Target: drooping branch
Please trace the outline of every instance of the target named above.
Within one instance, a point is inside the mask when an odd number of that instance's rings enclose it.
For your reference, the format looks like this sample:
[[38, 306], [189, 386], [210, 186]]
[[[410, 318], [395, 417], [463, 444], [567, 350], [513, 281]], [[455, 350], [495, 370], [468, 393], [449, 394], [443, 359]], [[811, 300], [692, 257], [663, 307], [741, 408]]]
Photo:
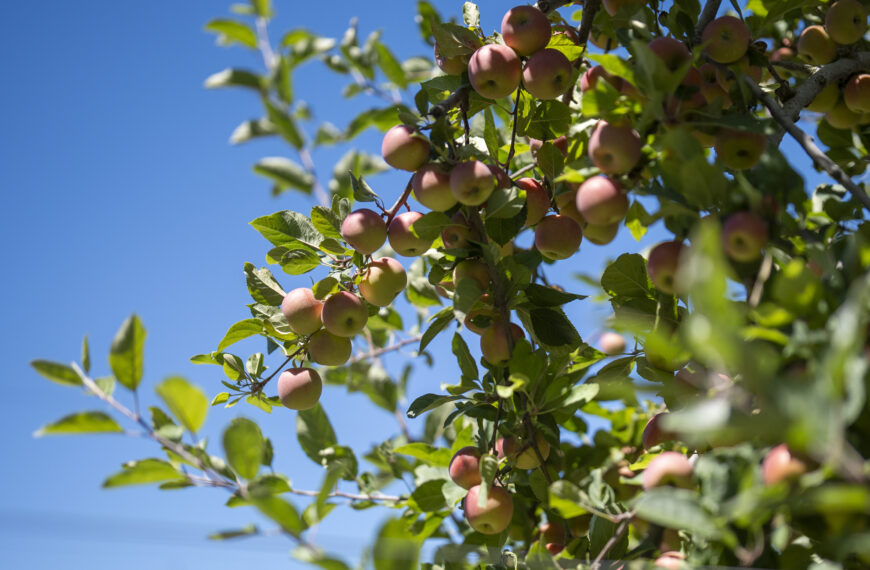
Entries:
[[578, 28], [579, 43], [584, 46], [587, 44], [589, 35], [591, 32], [594, 19], [601, 6], [601, 0], [586, 0], [582, 14], [581, 22]]
[[694, 32], [693, 41], [694, 45], [701, 45], [703, 32], [706, 27], [716, 16], [720, 8], [721, 0], [708, 0], [703, 9], [699, 17], [699, 20]]
[[794, 96], [783, 104], [783, 110], [786, 117], [793, 122], [798, 120], [800, 111], [810, 104], [821, 91], [828, 85], [845, 78], [852, 74], [862, 70], [870, 69], [870, 52], [859, 52], [848, 58], [842, 58], [819, 68], [796, 88]]

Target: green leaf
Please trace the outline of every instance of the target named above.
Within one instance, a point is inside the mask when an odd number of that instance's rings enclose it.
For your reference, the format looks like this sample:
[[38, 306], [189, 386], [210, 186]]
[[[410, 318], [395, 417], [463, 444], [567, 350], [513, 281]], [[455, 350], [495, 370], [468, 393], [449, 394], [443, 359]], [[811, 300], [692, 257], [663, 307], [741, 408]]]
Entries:
[[527, 296], [530, 302], [539, 307], [554, 307], [563, 305], [574, 300], [581, 300], [587, 297], [584, 295], [573, 294], [550, 287], [532, 283], [525, 290]]
[[68, 415], [53, 423], [44, 426], [34, 433], [34, 437], [41, 437], [47, 435], [93, 433], [123, 432], [123, 430], [117, 422], [106, 413], [98, 411], [91, 411], [89, 412], [81, 412]]
[[549, 490], [549, 501], [550, 507], [556, 510], [563, 518], [568, 519], [585, 514], [588, 512], [582, 505], [590, 505], [589, 499], [585, 492], [572, 482], [565, 480], [558, 480], [551, 484]]
[[319, 402], [315, 407], [298, 412], [296, 422], [298, 440], [302, 449], [309, 458], [316, 463], [321, 464], [322, 460], [321, 451], [337, 445], [336, 436], [328, 417]]
[[555, 347], [567, 345], [573, 347], [579, 345], [581, 341], [579, 334], [565, 315], [560, 311], [547, 308], [530, 310], [532, 328], [536, 336], [542, 344]]
[[85, 335], [82, 343], [81, 358], [82, 368], [87, 375], [90, 371], [91, 363], [89, 343], [87, 334]]
[[380, 199], [378, 196], [364, 179], [361, 175], [358, 177], [354, 175], [353, 171], [349, 171], [348, 173], [353, 193], [354, 200], [360, 202], [376, 202]]
[[410, 228], [415, 236], [428, 240], [433, 240], [440, 236], [443, 229], [453, 224], [449, 217], [442, 212], [436, 212], [428, 212], [412, 224]]
[[248, 290], [254, 301], [271, 306], [278, 306], [282, 303], [285, 293], [283, 289], [278, 283], [269, 269], [265, 268], [258, 269], [252, 264], [246, 261], [244, 268]]
[[128, 389], [135, 391], [143, 376], [144, 360], [144, 345], [146, 333], [138, 317], [134, 314], [124, 322], [114, 338], [110, 349], [109, 360], [110, 366], [117, 380]]
[[446, 482], [446, 479], [432, 479], [418, 486], [412, 493], [408, 504], [421, 512], [436, 512], [445, 509], [447, 505], [442, 489]]
[[401, 89], [405, 89], [407, 85], [405, 74], [401, 64], [387, 47], [380, 42], [376, 42], [375, 46], [378, 56], [378, 64], [388, 79], [394, 84]]
[[[263, 97], [263, 103], [267, 111], [267, 115], [270, 122], [276, 127], [278, 131], [287, 142], [296, 149], [301, 149], [304, 145], [304, 141], [292, 117], [284, 110], [278, 107], [267, 98]], [[290, 186], [298, 188], [299, 187], [290, 183]], [[311, 175], [304, 173], [309, 177]]]
[[263, 514], [280, 525], [283, 530], [293, 536], [298, 536], [304, 530], [304, 526], [300, 517], [297, 511], [293, 505], [287, 501], [279, 497], [269, 495], [262, 497], [251, 497], [250, 502]]
[[694, 534], [711, 539], [718, 538], [720, 532], [711, 514], [703, 508], [696, 493], [683, 489], [661, 487], [648, 490], [639, 496], [634, 505], [634, 509], [638, 517], [653, 523], [669, 528], [689, 530]]
[[314, 177], [309, 173], [299, 164], [289, 159], [282, 157], [265, 157], [255, 164], [253, 168], [257, 173], [273, 180], [281, 189], [288, 188], [294, 188], [309, 194], [312, 191], [315, 181]]
[[82, 385], [82, 380], [72, 367], [64, 364], [45, 360], [33, 360], [30, 364], [39, 374], [52, 381], [60, 384], [73, 386]]
[[340, 231], [342, 222], [336, 214], [330, 209], [323, 206], [314, 206], [310, 213], [310, 218], [313, 225], [317, 230], [327, 238], [342, 239]]
[[181, 480], [187, 480], [183, 475], [175, 470], [170, 463], [158, 459], [150, 458], [137, 461], [131, 461], [122, 465], [123, 470], [107, 478], [103, 483], [103, 488], [110, 488], [131, 485], [146, 484], [166, 481]]
[[480, 11], [475, 3], [466, 1], [463, 5], [463, 20], [467, 27], [474, 29], [480, 27]]
[[601, 281], [602, 288], [612, 297], [650, 297], [650, 284], [646, 268], [646, 262], [640, 254], [625, 254], [621, 255], [612, 263], [608, 266], [602, 274]]
[[250, 0], [251, 5], [255, 11], [256, 15], [267, 19], [272, 17], [271, 0]]
[[208, 535], [207, 538], [211, 540], [225, 540], [245, 537], [259, 534], [258, 528], [254, 525], [246, 525], [245, 527], [235, 530], [222, 531]]
[[229, 392], [221, 392], [216, 395], [211, 402], [210, 406], [221, 404], [227, 402], [229, 399]]
[[540, 101], [532, 111], [527, 124], [522, 125], [524, 131], [520, 134], [518, 125], [518, 134], [541, 140], [552, 140], [566, 133], [571, 123], [571, 113], [568, 107], [560, 101]]
[[426, 394], [415, 399], [410, 406], [407, 412], [407, 416], [413, 419], [430, 410], [452, 401], [462, 399], [461, 396], [430, 394]]
[[259, 426], [254, 422], [245, 418], [235, 418], [224, 432], [222, 441], [228, 465], [241, 477], [247, 479], [253, 479], [257, 474], [261, 461], [264, 449], [264, 441]]
[[372, 553], [375, 570], [413, 570], [418, 568], [418, 559], [421, 542], [408, 530], [406, 522], [400, 519], [390, 519], [380, 529]]
[[258, 75], [250, 71], [230, 68], [214, 74], [210, 76], [206, 79], [204, 84], [206, 88], [239, 87], [243, 87], [255, 89], [258, 91], [263, 91], [263, 79]]
[[452, 458], [452, 454], [449, 449], [438, 448], [428, 444], [420, 442], [416, 442], [401, 446], [395, 449], [395, 453], [412, 457], [420, 460], [429, 465], [437, 467], [448, 467]]
[[543, 143], [541, 147], [537, 152], [536, 161], [542, 173], [548, 178], [553, 179], [560, 175], [564, 167], [565, 160], [561, 151], [551, 142], [548, 141]]
[[439, 47], [439, 53], [446, 58], [472, 54], [481, 44], [479, 37], [472, 31], [465, 27], [454, 24], [432, 22], [432, 29], [433, 35]]
[[223, 19], [216, 19], [206, 23], [205, 30], [218, 34], [218, 43], [221, 45], [230, 45], [237, 43], [253, 49], [257, 49], [257, 40], [255, 32], [248, 26], [241, 22]]
[[195, 433], [200, 429], [206, 417], [209, 404], [207, 397], [201, 389], [181, 377], [175, 376], [168, 378], [155, 388], [156, 392], [163, 400], [171, 412], [180, 423], [190, 431]]
[[487, 107], [484, 111], [484, 136], [483, 136], [489, 155], [497, 158], [499, 149], [499, 139], [498, 130], [495, 124], [493, 114], [491, 108]]
[[300, 243], [315, 248], [324, 240], [324, 236], [318, 231], [307, 217], [302, 214], [296, 212], [285, 210], [255, 219], [249, 223], [269, 241], [276, 246], [286, 246], [292, 250]]
[[467, 344], [460, 334], [456, 332], [453, 337], [452, 348], [453, 353], [456, 357], [464, 378], [474, 380], [478, 378], [479, 372], [476, 361], [471, 354]]
[[422, 336], [419, 347], [418, 352], [422, 352], [429, 343], [443, 330], [452, 322], [454, 317], [452, 309], [448, 307], [435, 314], [431, 323]]
[[246, 338], [259, 334], [263, 332], [263, 327], [262, 322], [258, 319], [251, 318], [240, 321], [232, 325], [224, 336], [217, 347], [217, 351], [222, 351], [227, 347]]
[[268, 119], [264, 118], [263, 119], [249, 120], [242, 123], [234, 130], [229, 139], [231, 144], [241, 144], [249, 141], [255, 138], [265, 137], [274, 135], [278, 132], [273, 124]]

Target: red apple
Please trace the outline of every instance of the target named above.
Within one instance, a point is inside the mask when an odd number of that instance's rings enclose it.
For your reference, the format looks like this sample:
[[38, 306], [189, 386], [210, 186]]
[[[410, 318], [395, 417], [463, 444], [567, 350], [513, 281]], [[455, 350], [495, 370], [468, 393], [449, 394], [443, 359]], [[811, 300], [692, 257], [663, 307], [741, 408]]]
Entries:
[[733, 104], [727, 90], [727, 83], [723, 77], [721, 70], [714, 64], [710, 63], [706, 63], [697, 68], [701, 78], [700, 87], [700, 91], [707, 103], [711, 103], [718, 99], [721, 100], [722, 108], [727, 109]]
[[762, 133], [757, 133], [726, 128], [721, 128], [716, 135], [715, 149], [719, 160], [727, 167], [734, 170], [742, 170], [750, 168], [757, 164], [766, 150], [767, 144], [767, 137]]
[[713, 20], [705, 27], [702, 37], [705, 52], [713, 61], [725, 64], [735, 62], [745, 55], [750, 42], [750, 36], [749, 29], [743, 21], [733, 16], [723, 16]]
[[654, 458], [646, 467], [642, 475], [642, 485], [644, 490], [669, 484], [686, 488], [691, 486], [693, 482], [693, 467], [686, 457], [681, 453], [670, 451], [666, 451]]
[[340, 366], [346, 363], [350, 357], [352, 350], [352, 345], [349, 338], [334, 335], [325, 330], [320, 330], [311, 336], [306, 347], [310, 358], [317, 363], [326, 366]]
[[463, 213], [458, 211], [450, 218], [456, 224], [448, 226], [443, 230], [441, 235], [445, 248], [452, 249], [466, 248], [471, 246], [473, 242], [478, 242], [481, 238], [478, 232], [473, 229]]
[[843, 99], [846, 106], [852, 111], [856, 113], [866, 113], [870, 112], [870, 74], [862, 73], [852, 77], [848, 82], [843, 92]]
[[623, 6], [636, 4], [641, 5], [643, 4], [643, 0], [603, 0], [602, 4], [605, 9], [610, 16], [614, 16], [621, 10]]
[[[466, 315], [464, 322], [464, 326], [469, 330], [479, 335], [483, 334], [495, 320], [499, 313], [493, 308], [490, 296], [489, 294], [483, 294], [475, 303], [470, 311]], [[484, 318], [489, 320], [479, 325], [473, 322], [479, 318]]]
[[534, 243], [539, 252], [546, 257], [553, 260], [567, 259], [577, 251], [582, 241], [582, 231], [580, 225], [572, 219], [564, 215], [550, 215], [545, 217], [536, 225]]
[[436, 163], [430, 163], [417, 170], [412, 179], [412, 188], [414, 196], [419, 203], [434, 211], [445, 211], [455, 206], [457, 202], [450, 189], [449, 179], [450, 173], [443, 165]]
[[[540, 465], [540, 461], [534, 447], [530, 444], [527, 437], [508, 437], [504, 438], [499, 438], [496, 442], [496, 450], [499, 460], [506, 457], [513, 462], [518, 469], [535, 469]], [[535, 432], [535, 443], [542, 458], [545, 460], [549, 457], [550, 449], [550, 445], [539, 432]]]
[[729, 256], [738, 262], [751, 262], [760, 258], [762, 250], [768, 242], [768, 232], [766, 223], [754, 213], [748, 212], [738, 212], [729, 216], [723, 225], [722, 234], [725, 249]]
[[422, 218], [422, 214], [418, 212], [410, 211], [395, 216], [388, 227], [388, 238], [390, 245], [397, 254], [407, 257], [416, 257], [427, 251], [432, 246], [432, 240], [429, 240], [415, 236], [411, 229], [412, 224]]
[[576, 198], [579, 187], [579, 183], [567, 183], [565, 187], [564, 191], [555, 196], [555, 202], [560, 214], [569, 217], [578, 223], [582, 227], [586, 225], [586, 221], [577, 209], [576, 202]]
[[645, 451], [663, 443], [677, 439], [677, 435], [662, 428], [661, 424], [661, 420], [669, 414], [666, 413], [660, 413], [651, 417], [646, 424], [642, 436], [642, 445]]
[[551, 37], [551, 29], [549, 20], [543, 12], [534, 6], [522, 5], [511, 9], [504, 15], [501, 25], [501, 34], [506, 45], [512, 48], [518, 54], [522, 56], [529, 56], [546, 47]]
[[492, 486], [488, 489], [487, 498], [483, 507], [479, 506], [480, 484], [470, 488], [464, 500], [465, 518], [473, 529], [483, 534], [491, 535], [500, 533], [507, 528], [513, 515], [513, 502], [510, 495], [504, 488]]
[[836, 45], [830, 37], [824, 27], [817, 25], [805, 27], [797, 43], [797, 49], [798, 53], [804, 60], [813, 65], [819, 66], [829, 63], [834, 60], [836, 53]]
[[322, 327], [321, 314], [323, 303], [315, 298], [312, 290], [308, 288], [297, 288], [287, 293], [281, 303], [281, 309], [290, 329], [297, 334], [303, 336], [310, 335]]
[[471, 279], [477, 283], [480, 290], [484, 292], [489, 288], [490, 282], [490, 276], [487, 264], [483, 261], [467, 259], [461, 261], [454, 267], [453, 274], [453, 283], [456, 288], [460, 281], [466, 279]]
[[360, 293], [369, 304], [383, 307], [389, 305], [405, 287], [407, 283], [407, 275], [401, 263], [391, 257], [383, 257], [370, 261], [366, 267], [358, 286]]
[[491, 169], [483, 162], [476, 160], [461, 163], [454, 167], [450, 174], [449, 181], [451, 191], [455, 199], [461, 204], [475, 206], [485, 203], [496, 187], [497, 181]]
[[659, 37], [652, 40], [648, 45], [652, 52], [658, 56], [665, 64], [669, 71], [674, 72], [681, 68], [685, 64], [691, 61], [691, 54], [685, 44], [676, 39], [668, 37]]
[[356, 251], [364, 255], [369, 255], [381, 247], [387, 239], [387, 227], [380, 215], [369, 209], [360, 209], [348, 214], [341, 226], [341, 234], [343, 239]]
[[[563, 135], [547, 142], [552, 143], [561, 153], [563, 157], [567, 156], [568, 150], [568, 141], [567, 136]], [[544, 141], [543, 141], [529, 137], [529, 141], [530, 151], [533, 157], [536, 158], [538, 150], [542, 147]]]
[[629, 126], [617, 126], [602, 120], [598, 122], [590, 135], [588, 149], [589, 159], [605, 174], [623, 174], [635, 167], [641, 156], [642, 143], [637, 132]]
[[481, 453], [477, 448], [470, 446], [466, 446], [455, 453], [449, 464], [448, 471], [451, 478], [457, 485], [466, 489], [482, 484], [479, 468]]
[[281, 373], [278, 379], [277, 388], [279, 398], [285, 407], [296, 410], [306, 410], [314, 407], [318, 402], [322, 392], [322, 381], [320, 376], [315, 370], [307, 368], [291, 368]]
[[764, 458], [762, 464], [762, 476], [763, 480], [766, 485], [773, 485], [777, 483], [798, 477], [807, 471], [806, 464], [792, 455], [786, 444], [780, 444], [769, 451]]
[[654, 560], [655, 568], [660, 568], [666, 570], [681, 570], [687, 567], [684, 563], [685, 555], [678, 551], [667, 551]]
[[531, 178], [521, 178], [516, 181], [516, 185], [520, 188], [526, 191], [526, 200], [527, 212], [525, 226], [532, 226], [538, 223], [546, 214], [550, 207], [550, 201], [546, 189], [537, 181]]
[[[490, 326], [481, 334], [480, 345], [481, 351], [485, 360], [493, 365], [503, 365], [510, 359], [511, 351], [509, 346], [505, 329], [503, 322], [499, 320], [494, 320]], [[524, 338], [524, 334], [523, 329], [511, 322], [509, 326], [514, 342]]]
[[623, 336], [615, 332], [607, 331], [600, 336], [599, 344], [601, 351], [610, 356], [624, 353], [626, 346], [626, 342]]
[[661, 243], [657, 245], [650, 250], [647, 262], [647, 270], [650, 278], [656, 288], [667, 294], [675, 294], [679, 289], [676, 281], [680, 258], [685, 247], [681, 241], [674, 240]]
[[564, 525], [557, 522], [548, 522], [540, 525], [539, 529], [540, 533], [540, 542], [544, 544], [546, 548], [551, 555], [555, 555], [559, 553], [564, 549], [568, 536]]
[[388, 130], [385, 134], [382, 144], [382, 156], [389, 165], [397, 169], [409, 171], [414, 171], [426, 162], [429, 158], [430, 146], [428, 140], [421, 136], [415, 136], [415, 130], [405, 125], [397, 125]]
[[868, 27], [866, 10], [858, 0], [838, 0], [828, 7], [825, 22], [825, 28], [831, 39], [838, 44], [847, 45], [855, 43], [862, 38]]
[[368, 311], [362, 300], [356, 295], [347, 291], [341, 291], [332, 295], [324, 301], [321, 317], [325, 329], [334, 335], [342, 337], [352, 337], [363, 330], [368, 318]]
[[539, 99], [546, 100], [554, 99], [565, 93], [572, 85], [571, 81], [573, 70], [571, 63], [563, 53], [554, 49], [543, 49], [531, 56], [527, 61], [522, 74], [524, 87], [531, 95]]
[[445, 74], [452, 75], [460, 75], [467, 70], [470, 55], [460, 55], [447, 58], [442, 56], [437, 42], [434, 43], [434, 56], [436, 64]]
[[485, 98], [492, 99], [498, 99], [508, 96], [519, 87], [522, 70], [521, 62], [515, 51], [506, 45], [492, 44], [487, 44], [476, 50], [470, 59], [468, 68], [469, 80], [472, 86], [478, 94]]
[[579, 186], [576, 197], [576, 207], [580, 214], [589, 224], [598, 225], [608, 225], [618, 222], [624, 218], [627, 212], [629, 204], [626, 196], [618, 182], [604, 176], [595, 176], [586, 180]]

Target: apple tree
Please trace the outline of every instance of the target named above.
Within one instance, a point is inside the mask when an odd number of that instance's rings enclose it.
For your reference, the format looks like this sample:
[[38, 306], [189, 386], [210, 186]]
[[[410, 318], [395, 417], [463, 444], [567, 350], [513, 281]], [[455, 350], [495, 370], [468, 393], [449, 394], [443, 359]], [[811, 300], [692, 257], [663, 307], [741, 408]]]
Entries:
[[[226, 378], [204, 390], [179, 377], [160, 382], [149, 416], [124, 403], [142, 381], [145, 328], [135, 315], [123, 324], [109, 350], [110, 377], [92, 378], [88, 344], [79, 363], [32, 362], [42, 376], [98, 395], [110, 410], [75, 413], [43, 428], [41, 434], [120, 431], [119, 419], [137, 423], [157, 445], [156, 457], [131, 461], [104, 482], [107, 487], [156, 482], [160, 488], [219, 487], [229, 491], [228, 506], [251, 506], [295, 543], [294, 556], [325, 568], [348, 568], [339, 553], [324, 553], [306, 538], [308, 529], [328, 516], [341, 516], [335, 500], [388, 509], [369, 552], [374, 568], [621, 566], [626, 563], [670, 568], [712, 565], [782, 568], [857, 568], [870, 566], [870, 416], [866, 343], [870, 310], [870, 200], [863, 182], [870, 131], [870, 54], [866, 38], [868, 1], [544, 1], [499, 12], [500, 29], [485, 29], [475, 3], [456, 4], [454, 14], [442, 16], [426, 1], [417, 2], [419, 32], [431, 57], [397, 58], [376, 31], [363, 38], [355, 21], [338, 41], [299, 28], [270, 40], [271, 2], [253, 0], [206, 26], [222, 43], [260, 52], [263, 70], [229, 69], [207, 78], [206, 87], [247, 89], [262, 101], [263, 117], [242, 123], [231, 136], [236, 144], [267, 136], [285, 140], [289, 156], [263, 158], [254, 167], [281, 200], [290, 192], [310, 193], [321, 203], [307, 212], [281, 210], [250, 222], [263, 237], [267, 266], [245, 263], [250, 316], [230, 326], [213, 351], [195, 355], [193, 363], [216, 366]], [[210, 404], [295, 414], [299, 446], [324, 472], [320, 489], [298, 490], [270, 467], [277, 450], [254, 420], [240, 417], [229, 422], [217, 447], [197, 437]], [[368, 450], [340, 445], [331, 426], [323, 383], [365, 393], [374, 408], [399, 416], [401, 429]], [[325, 65], [341, 79], [346, 98], [367, 97], [377, 103], [343, 128], [313, 121], [309, 106], [294, 95], [292, 76], [302, 65]], [[621, 231], [641, 242], [652, 225], [663, 227], [669, 238], [634, 251], [615, 251], [596, 284], [597, 298], [576, 294], [577, 283], [549, 281], [556, 267], [580, 267], [585, 249], [608, 246]], [[454, 359], [456, 378], [403, 406], [409, 378], [436, 359]], [[598, 302], [609, 308], [608, 330], [593, 348], [566, 312], [566, 304]], [[325, 185], [316, 173], [311, 151], [326, 144], [348, 148]], [[405, 346], [417, 351], [403, 372], [391, 375], [376, 360]], [[375, 175], [389, 168], [406, 172], [405, 190], [388, 197]], [[355, 147], [356, 137], [371, 128], [384, 132], [380, 151]], [[233, 354], [233, 344], [256, 335], [265, 340], [263, 353]], [[814, 167], [825, 182], [811, 189], [798, 171]], [[446, 339], [452, 355], [430, 352], [434, 339]], [[218, 538], [239, 538], [257, 531], [251, 526]], [[780, 148], [786, 139], [796, 144], [787, 157]], [[590, 417], [609, 427], [592, 431]]]

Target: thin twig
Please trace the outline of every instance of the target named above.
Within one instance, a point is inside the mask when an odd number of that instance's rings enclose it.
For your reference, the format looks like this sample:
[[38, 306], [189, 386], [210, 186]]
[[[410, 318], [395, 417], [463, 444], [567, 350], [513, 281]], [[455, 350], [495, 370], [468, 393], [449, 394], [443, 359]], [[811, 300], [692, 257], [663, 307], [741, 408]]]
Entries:
[[266, 69], [271, 72], [276, 62], [276, 55], [272, 48], [268, 32], [268, 22], [266, 18], [259, 16], [256, 20], [256, 32], [258, 49], [261, 53]]
[[597, 570], [600, 566], [601, 562], [607, 554], [619, 541], [626, 530], [630, 519], [625, 517], [619, 524], [614, 534], [605, 544], [593, 561], [591, 567], [592, 570]]
[[540, 10], [546, 14], [552, 12], [561, 7], [566, 5], [573, 4], [575, 0], [539, 0], [536, 3], [536, 7]]
[[[510, 171], [510, 165], [515, 153], [515, 145], [517, 130], [517, 124], [518, 110], [520, 102], [522, 89], [521, 83], [517, 88], [516, 93], [516, 99], [512, 114], [512, 128], [509, 152], [505, 162], [505, 170]], [[495, 157], [496, 163], [498, 163], [497, 157]]]
[[402, 205], [406, 204], [411, 192], [413, 176], [409, 180], [403, 192], [390, 209], [385, 212], [386, 216], [385, 222], [388, 227], [389, 225], [398, 212]]
[[[334, 491], [327, 494], [326, 496], [331, 498], [336, 497], [349, 499], [353, 501], [377, 501], [398, 502], [404, 500], [403, 496], [399, 496], [376, 494], [359, 494], [347, 493], [339, 491]], [[321, 493], [320, 491], [294, 489], [290, 489], [290, 493], [302, 496], [306, 496], [319, 497]]]
[[404, 339], [386, 347], [379, 348], [357, 356], [348, 360], [345, 366], [353, 364], [362, 361], [377, 357], [385, 353], [398, 350], [407, 345], [415, 343], [422, 339], [422, 335], [416, 335], [416, 336]]
[[525, 166], [514, 172], [511, 176], [512, 179], [516, 179], [523, 174], [535, 168], [537, 164], [533, 163]]
[[760, 302], [765, 282], [767, 281], [771, 274], [773, 263], [773, 257], [770, 251], [767, 251], [761, 265], [753, 287], [749, 296], [748, 303], [750, 307], [757, 307]]
[[302, 147], [298, 152], [304, 168], [311, 175], [313, 182], [313, 189], [320, 205], [325, 206], [329, 206], [329, 195], [317, 177], [315, 164], [311, 155], [310, 150], [306, 147]]

